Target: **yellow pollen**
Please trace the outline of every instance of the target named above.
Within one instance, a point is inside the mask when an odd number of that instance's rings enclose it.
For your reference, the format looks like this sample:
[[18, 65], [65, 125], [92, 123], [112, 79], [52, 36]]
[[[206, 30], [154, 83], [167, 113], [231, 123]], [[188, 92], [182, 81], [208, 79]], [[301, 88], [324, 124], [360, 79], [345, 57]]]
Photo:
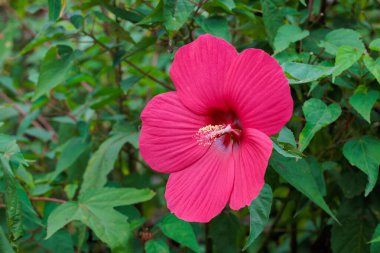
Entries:
[[221, 136], [226, 133], [228, 133], [232, 131], [232, 129], [230, 125], [207, 125], [207, 126], [200, 128], [196, 134], [195, 133], [195, 138], [199, 145], [207, 146], [212, 144], [216, 138], [220, 137]]

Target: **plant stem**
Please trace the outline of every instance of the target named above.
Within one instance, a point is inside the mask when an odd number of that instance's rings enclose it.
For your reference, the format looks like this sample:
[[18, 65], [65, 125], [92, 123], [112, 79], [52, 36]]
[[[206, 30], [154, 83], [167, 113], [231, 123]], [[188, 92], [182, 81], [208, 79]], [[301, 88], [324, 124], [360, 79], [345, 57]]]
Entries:
[[49, 202], [62, 203], [66, 203], [66, 200], [59, 199], [55, 198], [43, 197], [31, 197], [28, 199], [35, 201], [45, 201]]
[[206, 249], [206, 253], [212, 253], [212, 241], [210, 237], [209, 239], [209, 223], [206, 223], [204, 227], [205, 237], [205, 243]]

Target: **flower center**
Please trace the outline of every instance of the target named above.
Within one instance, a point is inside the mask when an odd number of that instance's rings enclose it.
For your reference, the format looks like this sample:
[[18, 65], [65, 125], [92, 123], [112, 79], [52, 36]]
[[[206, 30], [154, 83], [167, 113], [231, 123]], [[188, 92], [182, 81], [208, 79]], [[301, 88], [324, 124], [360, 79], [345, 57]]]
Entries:
[[196, 134], [195, 133], [195, 138], [199, 145], [207, 146], [212, 144], [216, 138], [218, 138], [224, 135], [228, 135], [232, 138], [233, 137], [239, 137], [241, 133], [241, 130], [232, 128], [231, 124], [225, 125], [226, 124], [218, 125], [211, 125], [211, 124], [204, 127], [200, 128]]

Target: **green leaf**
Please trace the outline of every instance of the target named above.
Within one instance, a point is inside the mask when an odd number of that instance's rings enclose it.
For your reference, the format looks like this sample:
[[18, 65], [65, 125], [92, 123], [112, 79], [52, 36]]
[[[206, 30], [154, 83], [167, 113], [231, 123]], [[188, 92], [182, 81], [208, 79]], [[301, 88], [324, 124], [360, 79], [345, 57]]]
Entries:
[[261, 233], [264, 229], [266, 224], [268, 223], [272, 202], [272, 197], [273, 199], [271, 187], [267, 184], [265, 184], [260, 193], [258, 197], [252, 201], [249, 207], [250, 215], [250, 232], [246, 243], [243, 250], [246, 250], [254, 241]]
[[0, 155], [3, 155], [5, 158], [10, 159], [18, 153], [20, 152], [20, 150], [14, 137], [8, 135], [0, 134]]
[[235, 1], [233, 0], [216, 0], [212, 1], [212, 3], [223, 8], [225, 10], [230, 12], [231, 11], [236, 7]]
[[377, 59], [375, 62], [370, 56], [366, 55], [363, 58], [364, 63], [367, 68], [376, 79], [378, 83], [379, 85], [380, 83], [380, 58], [377, 58]]
[[283, 23], [284, 16], [280, 8], [281, 8], [276, 0], [260, 0], [261, 6], [262, 6], [263, 20], [265, 27], [266, 32], [269, 38], [269, 42], [273, 42], [279, 28]]
[[166, 243], [160, 240], [150, 240], [145, 243], [145, 252], [148, 253], [168, 253], [170, 252], [169, 248], [166, 244]]
[[312, 156], [309, 156], [305, 158], [311, 170], [312, 174], [323, 197], [326, 196], [327, 191], [326, 188], [326, 184], [323, 173], [323, 170], [321, 166], [316, 159]]
[[351, 46], [345, 45], [338, 48], [335, 61], [335, 69], [333, 73], [333, 79], [344, 71], [352, 66], [355, 62], [359, 60], [362, 55], [364, 51], [364, 49], [358, 49]]
[[73, 199], [78, 188], [78, 184], [67, 184], [66, 186], [65, 184], [64, 190], [66, 194], [68, 199], [71, 200]]
[[303, 30], [297, 26], [293, 25], [282, 25], [278, 30], [276, 36], [274, 40], [274, 44], [275, 54], [281, 52], [289, 47], [291, 43], [293, 43], [303, 39], [308, 36], [309, 36], [309, 31]]
[[102, 188], [98, 189], [95, 189], [91, 191], [80, 194], [79, 199], [79, 203], [86, 203], [87, 205], [103, 207], [106, 206], [110, 207], [114, 207], [126, 205], [130, 205], [146, 201], [151, 199], [155, 194], [155, 193], [148, 189], [123, 188]]
[[5, 197], [6, 213], [6, 217], [7, 225], [9, 233], [9, 238], [11, 241], [13, 243], [21, 237], [23, 233], [22, 216], [21, 203], [18, 196], [17, 191], [17, 182], [9, 163], [9, 159], [4, 155], [0, 155], [1, 166], [4, 174], [5, 188]]
[[380, 224], [378, 224], [376, 228], [374, 234], [373, 232], [372, 238], [370, 242], [371, 243], [375, 243], [380, 242]]
[[370, 253], [376, 253], [380, 252], [380, 224], [378, 224], [372, 236], [372, 238], [370, 242], [371, 243], [370, 248]]
[[374, 221], [370, 214], [368, 214], [369, 210], [364, 208], [358, 205], [364, 203], [364, 202], [358, 199], [354, 200], [348, 203], [342, 203], [339, 213], [339, 219], [341, 222], [341, 224], [333, 224], [331, 232], [331, 248], [334, 253], [369, 253], [369, 246], [368, 242], [370, 239], [373, 232]]
[[367, 180], [366, 175], [358, 171], [346, 171], [342, 172], [338, 179], [338, 184], [342, 191], [344, 195], [347, 199], [351, 199], [359, 195], [364, 192], [366, 186]]
[[365, 197], [372, 191], [376, 184], [378, 176], [379, 171], [380, 159], [380, 140], [374, 137], [370, 136], [365, 136], [360, 138], [351, 140], [346, 143], [343, 148], [343, 153], [345, 157], [350, 163], [351, 165], [355, 166], [365, 173], [368, 177], [368, 183], [365, 192]]
[[81, 137], [74, 137], [66, 142], [63, 147], [60, 158], [58, 161], [57, 166], [54, 172], [52, 172], [50, 176], [50, 180], [54, 180], [57, 176], [72, 165], [88, 147], [90, 145]]
[[48, 0], [49, 16], [49, 20], [54, 21], [55, 21], [59, 18], [62, 17], [66, 3], [66, 0]]
[[84, 22], [84, 20], [83, 16], [79, 15], [73, 15], [70, 17], [70, 21], [74, 26], [75, 28], [79, 29], [83, 26]]
[[[209, 224], [209, 238], [212, 242], [213, 252], [234, 253], [241, 252], [241, 242], [240, 238], [245, 237], [245, 229], [241, 225], [241, 221], [231, 212], [222, 212], [213, 219], [211, 221]], [[228, 233], [225, 232], [228, 231]]]
[[127, 217], [113, 209], [114, 207], [133, 204], [148, 200], [154, 196], [153, 192], [147, 189], [140, 190], [131, 188], [101, 188], [80, 195], [78, 202], [69, 201], [61, 205], [52, 212], [48, 217], [47, 232], [46, 240], [57, 231], [70, 222], [75, 220], [80, 221], [92, 229], [97, 236], [104, 242], [108, 244], [113, 250], [121, 250], [125, 249], [130, 233], [129, 225], [127, 221]]
[[133, 142], [135, 138], [135, 134], [118, 133], [113, 135], [100, 145], [99, 149], [92, 155], [89, 161], [84, 174], [83, 178], [83, 182], [81, 188], [81, 192], [103, 187], [107, 181], [107, 174], [111, 171], [121, 149], [126, 142]]
[[301, 152], [295, 147], [286, 143], [282, 143], [277, 140], [273, 138], [271, 138], [273, 143], [273, 147], [275, 151], [276, 151], [280, 154], [286, 157], [300, 158], [303, 156], [302, 152]]
[[103, 5], [111, 12], [116, 16], [120, 18], [131, 22], [134, 23], [140, 22], [143, 18], [143, 16], [139, 13], [135, 11], [131, 11], [123, 9], [120, 8], [112, 5], [107, 4]]
[[346, 217], [340, 218], [342, 225], [334, 224], [332, 230], [331, 242], [331, 246], [333, 253], [348, 253], [346, 252], [355, 253], [365, 253], [369, 252], [369, 246], [367, 243], [367, 238], [369, 238], [372, 232], [370, 225], [366, 218], [349, 216], [350, 217]]
[[63, 27], [54, 28], [48, 27], [47, 29], [43, 30], [36, 36], [26, 45], [25, 46], [20, 53], [20, 55], [23, 55], [32, 50], [45, 43], [46, 42], [56, 40], [63, 39], [64, 37], [69, 35], [70, 34], [61, 28]]
[[312, 65], [300, 63], [292, 62], [288, 62], [282, 65], [282, 66], [285, 72], [289, 77], [288, 78], [290, 84], [298, 84], [312, 82], [328, 76], [332, 74], [335, 68], [328, 67], [317, 65]]
[[277, 139], [278, 141], [283, 143], [287, 143], [295, 147], [296, 147], [297, 144], [293, 133], [289, 128], [285, 127], [283, 127], [279, 133]]
[[328, 106], [322, 101], [318, 99], [312, 98], [305, 102], [302, 108], [306, 119], [306, 124], [300, 134], [299, 141], [299, 150], [302, 151], [306, 149], [313, 137], [319, 130], [335, 121], [339, 117], [341, 113], [341, 109], [339, 105], [334, 103]]
[[6, 237], [2, 228], [0, 226], [0, 252], [9, 253], [15, 253], [10, 243]]
[[58, 253], [74, 253], [74, 247], [71, 235], [67, 230], [61, 230], [56, 233], [51, 237], [47, 240], [40, 240], [40, 244], [45, 248], [51, 252]]
[[185, 24], [187, 20], [190, 16], [194, 7], [194, 4], [187, 0], [165, 0], [164, 3], [164, 7], [163, 5], [164, 11], [163, 15], [165, 18], [164, 25], [165, 27], [169, 32], [178, 30]]
[[215, 16], [207, 18], [203, 18], [199, 16], [195, 18], [196, 22], [200, 25], [203, 31], [205, 32], [224, 39], [227, 41], [231, 41], [231, 36], [229, 32], [228, 22], [227, 22], [226, 18], [218, 16]]
[[300, 158], [304, 155], [296, 148], [297, 145], [294, 136], [293, 132], [289, 129], [285, 127], [279, 132], [279, 134], [277, 138], [273, 137], [271, 137], [273, 144], [273, 148], [280, 154], [286, 157], [289, 157]]
[[349, 29], [337, 29], [328, 33], [325, 37], [324, 41], [322, 41], [319, 45], [320, 47], [324, 47], [326, 52], [333, 55], [336, 55], [338, 51], [338, 48], [344, 45], [352, 47], [357, 49], [357, 51], [364, 51], [365, 48], [363, 43], [360, 38], [361, 36], [359, 33], [353, 30]]
[[380, 95], [380, 92], [373, 90], [369, 90], [371, 91], [365, 92], [361, 91], [357, 92], [349, 98], [349, 102], [354, 109], [369, 123], [371, 122], [370, 117], [371, 111], [373, 107]]
[[308, 163], [303, 159], [297, 160], [293, 158], [287, 158], [280, 155], [275, 151], [272, 155], [270, 162], [271, 167], [282, 177], [290, 184], [316, 204], [320, 207], [336, 221], [339, 222], [323, 198], [322, 194], [314, 177]]
[[71, 48], [67, 46], [60, 46], [56, 47], [52, 47], [46, 54], [44, 58], [41, 66], [40, 73], [35, 93], [33, 97], [33, 101], [37, 99], [41, 96], [48, 93], [51, 89], [64, 82], [68, 77], [69, 72], [72, 66], [74, 54]]
[[369, 48], [372, 50], [376, 51], [380, 51], [380, 38], [376, 39], [370, 42], [372, 43], [369, 44]]
[[184, 246], [185, 246], [191, 249], [196, 252], [200, 252], [199, 246], [196, 239], [195, 234], [190, 224], [184, 221], [179, 219], [175, 216], [172, 214], [168, 214], [163, 218], [159, 224], [159, 226], [163, 234]]
[[17, 134], [15, 134], [19, 137], [21, 137], [25, 132], [34, 120], [40, 115], [40, 111], [39, 110], [35, 110], [37, 111], [30, 112], [27, 114], [20, 124], [18, 129], [17, 130]]

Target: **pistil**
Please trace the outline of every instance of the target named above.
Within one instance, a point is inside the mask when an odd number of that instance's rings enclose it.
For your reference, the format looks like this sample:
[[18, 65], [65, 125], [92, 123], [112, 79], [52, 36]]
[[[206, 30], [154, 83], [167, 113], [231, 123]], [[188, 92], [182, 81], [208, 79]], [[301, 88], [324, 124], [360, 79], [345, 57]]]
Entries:
[[226, 134], [233, 134], [237, 136], [240, 136], [240, 131], [232, 128], [231, 124], [227, 124], [229, 125], [208, 125], [199, 129], [197, 133], [195, 134], [195, 138], [199, 145], [207, 146], [212, 144], [216, 138], [220, 137]]

